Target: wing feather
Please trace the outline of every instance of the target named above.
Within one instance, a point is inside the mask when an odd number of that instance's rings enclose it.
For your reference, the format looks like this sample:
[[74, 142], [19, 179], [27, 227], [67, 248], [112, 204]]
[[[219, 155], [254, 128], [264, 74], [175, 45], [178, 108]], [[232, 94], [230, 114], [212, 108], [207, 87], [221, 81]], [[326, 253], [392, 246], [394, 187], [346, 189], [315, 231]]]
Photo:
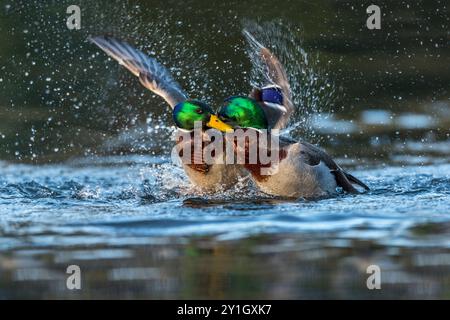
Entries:
[[134, 75], [139, 78], [142, 85], [156, 94], [162, 97], [172, 108], [178, 103], [186, 100], [187, 96], [176, 81], [172, 77], [169, 71], [161, 64], [154, 59], [146, 55], [138, 49], [134, 48], [127, 43], [107, 36], [99, 36], [88, 39], [102, 49], [106, 53], [130, 71]]
[[283, 108], [277, 108], [268, 103], [264, 103], [261, 96], [261, 88], [253, 88], [250, 96], [260, 102], [265, 112], [271, 129], [281, 129], [287, 126], [290, 117], [294, 110], [294, 106], [292, 102], [292, 96], [290, 86], [287, 75], [281, 63], [275, 55], [267, 48], [260, 43], [251, 33], [244, 29], [243, 33], [252, 50], [256, 51], [264, 70], [264, 78], [266, 79], [267, 85], [274, 85], [280, 87], [283, 97]]

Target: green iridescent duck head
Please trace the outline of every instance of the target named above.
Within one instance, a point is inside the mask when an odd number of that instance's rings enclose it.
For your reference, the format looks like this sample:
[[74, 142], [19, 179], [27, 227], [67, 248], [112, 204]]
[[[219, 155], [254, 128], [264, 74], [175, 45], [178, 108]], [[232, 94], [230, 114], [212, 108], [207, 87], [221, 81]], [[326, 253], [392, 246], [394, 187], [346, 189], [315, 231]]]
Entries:
[[232, 96], [234, 97], [227, 98], [218, 113], [218, 118], [233, 128], [245, 128], [264, 129], [268, 129], [268, 122], [265, 114], [263, 110], [256, 100], [243, 96]]
[[187, 100], [176, 105], [173, 110], [173, 118], [178, 128], [190, 131], [195, 129], [195, 122], [201, 122], [203, 130], [208, 127], [217, 129], [221, 131], [226, 131], [231, 129], [231, 127], [222, 122], [217, 116], [213, 114], [213, 110], [206, 104], [200, 101], [194, 100]]

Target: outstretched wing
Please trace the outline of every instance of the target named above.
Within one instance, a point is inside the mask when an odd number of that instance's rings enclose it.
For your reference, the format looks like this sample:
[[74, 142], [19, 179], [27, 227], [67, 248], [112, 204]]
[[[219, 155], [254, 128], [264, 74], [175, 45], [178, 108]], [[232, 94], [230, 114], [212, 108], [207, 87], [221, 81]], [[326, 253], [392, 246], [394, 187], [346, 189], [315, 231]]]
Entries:
[[311, 144], [304, 142], [300, 142], [300, 153], [303, 160], [310, 165], [317, 165], [322, 161], [330, 170], [330, 172], [334, 174], [337, 184], [341, 187], [346, 191], [352, 193], [357, 193], [359, 192], [353, 187], [353, 183], [358, 185], [366, 190], [369, 190], [369, 187], [358, 179], [346, 172], [338, 165], [335, 162], [326, 152], [319, 148]]
[[135, 75], [138, 77], [142, 85], [163, 98], [172, 108], [178, 103], [186, 100], [187, 96], [180, 87], [178, 83], [174, 80], [167, 69], [153, 58], [149, 57], [140, 51], [134, 48], [127, 43], [107, 36], [90, 37], [89, 40], [95, 44]]
[[294, 106], [292, 102], [292, 95], [287, 75], [282, 65], [276, 56], [271, 51], [256, 40], [254, 36], [244, 29], [243, 33], [247, 41], [253, 50], [256, 50], [259, 58], [262, 63], [264, 71], [264, 76], [268, 84], [262, 88], [253, 88], [250, 96], [261, 103], [269, 123], [269, 127], [273, 129], [282, 129], [288, 124], [289, 118], [294, 110]]

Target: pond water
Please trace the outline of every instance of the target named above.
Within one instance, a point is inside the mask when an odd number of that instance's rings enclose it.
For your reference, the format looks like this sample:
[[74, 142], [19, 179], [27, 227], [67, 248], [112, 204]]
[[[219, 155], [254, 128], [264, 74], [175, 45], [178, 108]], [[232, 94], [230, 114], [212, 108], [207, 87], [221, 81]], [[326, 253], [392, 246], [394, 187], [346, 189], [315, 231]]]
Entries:
[[[210, 202], [186, 201], [199, 196], [190, 187], [179, 168], [162, 158], [134, 157], [85, 159], [58, 165], [24, 165], [3, 163], [0, 193], [0, 266], [1, 276], [0, 297], [91, 298], [328, 298], [448, 298], [450, 275], [450, 163], [375, 167], [352, 171], [371, 186], [371, 191], [360, 195], [340, 195], [334, 199], [282, 201], [259, 194], [245, 183], [229, 192], [204, 197]], [[79, 265], [83, 273], [82, 291], [66, 290], [66, 267], [73, 264]], [[382, 290], [367, 290], [368, 265], [378, 265], [382, 271]]]
[[[0, 299], [23, 298], [143, 298], [158, 299], [251, 298], [296, 299], [319, 298], [429, 298], [450, 299], [450, 49], [448, 37], [450, 11], [445, 1], [378, 1], [382, 14], [382, 30], [366, 30], [367, 3], [355, 0], [280, 1], [275, 9], [273, 1], [229, 1], [220, 4], [194, 0], [176, 1], [159, 0], [151, 1], [78, 1], [83, 13], [81, 30], [68, 30], [65, 21], [68, 1], [4, 1], [0, 5], [0, 282]], [[166, 65], [189, 95], [217, 107], [226, 96], [248, 93], [252, 84], [261, 84], [257, 66], [241, 33], [244, 27], [275, 52], [287, 70], [297, 108], [284, 134], [306, 139], [326, 149], [343, 167], [370, 186], [371, 190], [359, 195], [340, 194], [329, 199], [288, 201], [261, 194], [245, 179], [232, 189], [212, 195], [199, 194], [191, 187], [181, 168], [169, 159], [174, 128], [170, 112], [164, 102], [140, 86], [138, 80], [86, 40], [88, 36], [107, 33], [126, 40]], [[82, 290], [67, 290], [67, 266], [79, 265], [82, 275]], [[375, 265], [381, 269], [381, 290], [367, 289], [367, 267]]]

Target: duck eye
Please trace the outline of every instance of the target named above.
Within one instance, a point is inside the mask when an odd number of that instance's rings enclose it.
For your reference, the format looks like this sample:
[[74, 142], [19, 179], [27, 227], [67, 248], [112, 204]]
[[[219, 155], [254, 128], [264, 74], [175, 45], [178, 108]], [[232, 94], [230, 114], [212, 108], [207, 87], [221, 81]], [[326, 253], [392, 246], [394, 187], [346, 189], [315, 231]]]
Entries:
[[203, 114], [203, 110], [199, 108], [194, 111], [199, 114]]

